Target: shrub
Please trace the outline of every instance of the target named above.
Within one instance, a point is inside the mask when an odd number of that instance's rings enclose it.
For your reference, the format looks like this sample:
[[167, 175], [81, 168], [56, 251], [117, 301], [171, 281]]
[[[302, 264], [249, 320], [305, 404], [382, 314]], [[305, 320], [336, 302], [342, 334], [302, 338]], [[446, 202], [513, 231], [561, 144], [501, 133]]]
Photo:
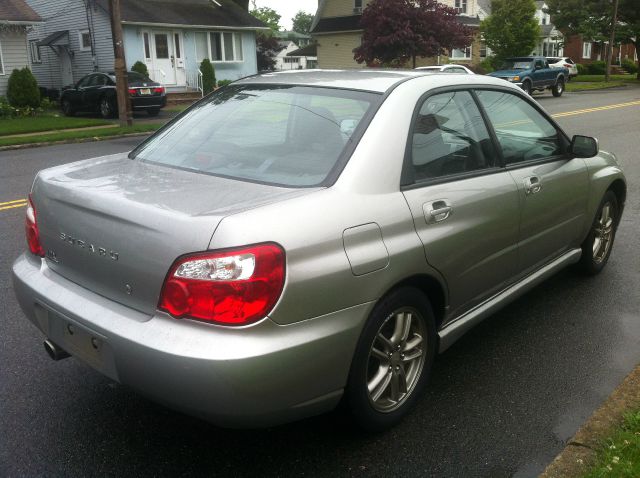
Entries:
[[200, 71], [202, 72], [203, 90], [204, 94], [208, 94], [215, 89], [216, 83], [215, 72], [213, 64], [206, 57], [202, 62], [200, 66]]
[[231, 83], [232, 83], [232, 80], [219, 80], [218, 83], [218, 87], [222, 87], [226, 86]]
[[639, 68], [638, 67], [637, 63], [629, 59], [626, 59], [622, 61], [622, 66], [628, 73], [632, 74], [637, 73]]
[[490, 73], [494, 71], [495, 71], [496, 67], [495, 62], [496, 62], [495, 57], [487, 57], [481, 62], [479, 66], [486, 72], [484, 73]]
[[584, 75], [588, 74], [588, 68], [584, 65], [580, 64], [576, 64], [576, 65], [578, 72], [579, 75]]
[[36, 108], [40, 105], [40, 92], [35, 78], [29, 68], [25, 67], [19, 70], [14, 69], [8, 81], [7, 90], [7, 99], [12, 106], [19, 108], [25, 107]]
[[606, 62], [604, 61], [595, 61], [588, 65], [588, 74], [597, 75], [601, 75], [605, 74], [606, 70]]
[[9, 103], [5, 96], [0, 96], [0, 118], [11, 118], [14, 113], [14, 109]]
[[140, 61], [136, 61], [133, 66], [132, 65], [131, 71], [136, 72], [148, 78], [149, 76], [148, 68], [147, 68], [146, 64]]

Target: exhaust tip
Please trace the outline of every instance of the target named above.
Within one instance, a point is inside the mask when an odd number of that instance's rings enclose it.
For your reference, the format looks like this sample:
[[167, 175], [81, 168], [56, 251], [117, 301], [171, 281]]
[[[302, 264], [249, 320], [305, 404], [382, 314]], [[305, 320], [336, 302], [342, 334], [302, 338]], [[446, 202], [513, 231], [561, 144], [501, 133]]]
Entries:
[[45, 350], [52, 360], [57, 361], [70, 357], [70, 354], [68, 353], [56, 344], [48, 339], [46, 339], [43, 343]]

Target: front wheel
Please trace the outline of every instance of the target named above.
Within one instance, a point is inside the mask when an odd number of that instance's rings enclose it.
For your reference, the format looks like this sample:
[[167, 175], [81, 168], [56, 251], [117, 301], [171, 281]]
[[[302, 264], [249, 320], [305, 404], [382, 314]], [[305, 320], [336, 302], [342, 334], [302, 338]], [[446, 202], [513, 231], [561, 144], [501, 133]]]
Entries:
[[64, 115], [70, 117], [74, 116], [75, 112], [73, 107], [71, 103], [68, 99], [64, 99], [61, 106]]
[[523, 91], [528, 95], [532, 95], [532, 85], [530, 81], [527, 80], [523, 82], [522, 87]]
[[406, 287], [394, 290], [375, 307], [366, 324], [358, 344], [351, 368], [346, 391], [346, 396], [350, 410], [356, 421], [363, 429], [370, 431], [380, 431], [396, 425], [409, 411], [426, 385], [436, 353], [436, 330], [434, 316], [429, 302], [423, 293], [415, 288]]
[[578, 265], [581, 271], [589, 275], [596, 275], [604, 268], [609, 259], [611, 252], [619, 219], [619, 209], [616, 195], [611, 191], [607, 191], [602, 200], [590, 231], [582, 245], [582, 255]]
[[563, 93], [565, 88], [565, 84], [564, 80], [561, 76], [552, 88], [552, 93], [554, 97], [560, 97]]

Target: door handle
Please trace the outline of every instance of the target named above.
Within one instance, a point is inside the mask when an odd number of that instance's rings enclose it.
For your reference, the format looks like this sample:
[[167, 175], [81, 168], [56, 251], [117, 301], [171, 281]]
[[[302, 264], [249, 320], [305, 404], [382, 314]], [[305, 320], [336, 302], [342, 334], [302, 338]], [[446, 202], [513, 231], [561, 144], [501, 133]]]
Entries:
[[436, 223], [441, 222], [447, 219], [452, 215], [453, 211], [453, 207], [449, 204], [448, 200], [437, 200], [423, 205], [423, 210], [427, 224], [432, 224]]
[[526, 195], [534, 194], [539, 193], [542, 189], [542, 184], [539, 177], [535, 176], [532, 176], [524, 179], [524, 183]]

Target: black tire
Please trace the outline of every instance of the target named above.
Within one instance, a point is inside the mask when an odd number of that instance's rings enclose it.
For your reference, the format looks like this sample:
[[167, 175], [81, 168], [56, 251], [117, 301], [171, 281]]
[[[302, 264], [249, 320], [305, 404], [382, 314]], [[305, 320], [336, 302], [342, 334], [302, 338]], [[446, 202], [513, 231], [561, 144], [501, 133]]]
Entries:
[[[437, 340], [435, 321], [431, 306], [426, 296], [416, 288], [404, 287], [392, 291], [376, 305], [365, 325], [358, 343], [350, 371], [345, 398], [352, 415], [359, 426], [368, 431], [382, 431], [399, 423], [407, 414], [419, 398], [427, 383], [436, 354]], [[370, 383], [373, 387], [372, 393], [368, 390]], [[380, 335], [387, 337], [386, 341], [381, 340]], [[377, 382], [379, 386], [373, 386]]]
[[565, 89], [565, 82], [563, 77], [559, 77], [556, 82], [556, 83], [552, 88], [552, 93], [554, 97], [561, 97]]
[[[590, 230], [585, 240], [582, 245], [582, 255], [577, 268], [583, 273], [589, 275], [595, 275], [601, 272], [607, 263], [611, 253], [619, 220], [619, 207], [616, 195], [610, 190], [605, 193], [601, 202]], [[605, 210], [608, 207], [609, 212], [605, 215]], [[605, 216], [611, 221], [604, 220]]]
[[68, 99], [63, 99], [62, 102], [61, 107], [62, 111], [65, 116], [71, 117], [75, 115], [75, 111], [71, 103]]
[[147, 110], [147, 114], [152, 117], [158, 116], [160, 109], [158, 108], [152, 108]]
[[101, 116], [105, 119], [109, 119], [115, 117], [116, 112], [116, 108], [111, 100], [106, 97], [102, 97], [99, 104], [99, 111]]
[[532, 85], [530, 81], [529, 80], [525, 80], [522, 85], [522, 88], [523, 90], [526, 94], [531, 96], [532, 94]]

